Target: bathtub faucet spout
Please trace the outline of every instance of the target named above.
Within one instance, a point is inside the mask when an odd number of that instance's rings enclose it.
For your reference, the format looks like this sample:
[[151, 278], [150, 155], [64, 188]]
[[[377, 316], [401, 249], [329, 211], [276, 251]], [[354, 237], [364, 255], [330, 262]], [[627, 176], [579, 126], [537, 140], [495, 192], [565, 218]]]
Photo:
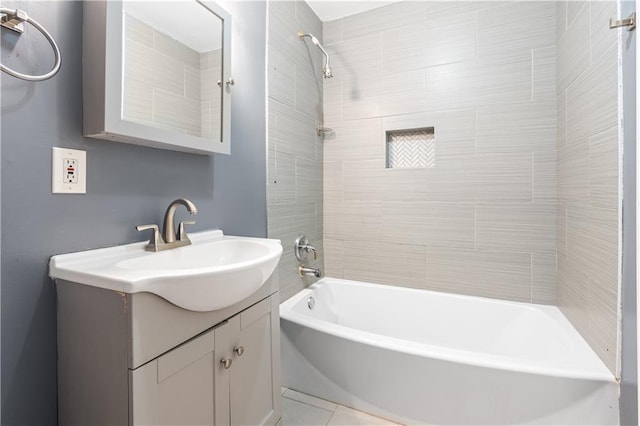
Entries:
[[317, 277], [315, 278], [320, 278], [321, 276], [321, 272], [319, 269], [315, 268], [311, 268], [303, 266], [299, 266], [298, 272], [301, 277], [310, 276]]

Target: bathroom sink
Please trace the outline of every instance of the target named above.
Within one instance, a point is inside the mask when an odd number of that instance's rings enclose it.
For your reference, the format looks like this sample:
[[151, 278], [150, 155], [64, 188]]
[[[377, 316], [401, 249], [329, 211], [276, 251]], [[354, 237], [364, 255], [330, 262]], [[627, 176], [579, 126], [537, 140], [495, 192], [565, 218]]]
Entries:
[[150, 292], [162, 297], [175, 305], [194, 311], [209, 311], [224, 308], [240, 301], [254, 293], [267, 281], [274, 271], [282, 253], [282, 247], [279, 240], [259, 238], [224, 236], [221, 230], [190, 234], [191, 245], [160, 252], [145, 252], [145, 242], [68, 254], [53, 256], [50, 261], [49, 275], [54, 278], [126, 293]]

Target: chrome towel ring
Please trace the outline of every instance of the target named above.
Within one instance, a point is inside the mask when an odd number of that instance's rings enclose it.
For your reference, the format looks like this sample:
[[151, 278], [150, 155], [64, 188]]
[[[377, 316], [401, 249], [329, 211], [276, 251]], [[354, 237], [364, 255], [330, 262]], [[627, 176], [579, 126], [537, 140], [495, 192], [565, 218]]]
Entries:
[[60, 51], [54, 39], [38, 22], [28, 16], [24, 10], [18, 9], [12, 9], [0, 7], [0, 14], [2, 14], [0, 25], [19, 33], [23, 32], [22, 24], [25, 22], [29, 23], [42, 33], [49, 42], [54, 50], [55, 60], [53, 68], [47, 73], [40, 75], [30, 75], [21, 73], [13, 70], [4, 65], [0, 64], [0, 70], [17, 78], [29, 81], [41, 81], [46, 80], [52, 77], [59, 71], [61, 64], [61, 58]]

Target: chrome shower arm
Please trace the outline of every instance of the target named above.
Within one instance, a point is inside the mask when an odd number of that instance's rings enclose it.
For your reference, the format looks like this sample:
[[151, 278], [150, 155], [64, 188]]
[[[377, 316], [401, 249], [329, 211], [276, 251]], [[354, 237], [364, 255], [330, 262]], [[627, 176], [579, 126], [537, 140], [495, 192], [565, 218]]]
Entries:
[[327, 52], [319, 42], [314, 36], [308, 35], [310, 36], [313, 43], [319, 48], [326, 58], [327, 64], [329, 64], [329, 59], [330, 61], [329, 55]]
[[298, 34], [299, 39], [301, 40], [305, 37], [310, 38], [314, 45], [316, 45], [321, 51], [325, 57], [326, 61], [322, 71], [325, 78], [329, 78], [333, 77], [330, 65], [330, 58], [328, 53], [320, 43], [318, 39], [310, 33], [304, 33], [303, 31], [299, 31]]

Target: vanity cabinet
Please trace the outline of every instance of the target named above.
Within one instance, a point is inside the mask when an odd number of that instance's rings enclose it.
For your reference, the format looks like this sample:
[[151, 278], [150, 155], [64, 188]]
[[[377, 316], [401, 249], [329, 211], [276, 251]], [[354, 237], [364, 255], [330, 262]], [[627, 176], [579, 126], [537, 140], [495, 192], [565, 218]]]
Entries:
[[273, 276], [257, 293], [231, 307], [211, 312], [194, 312], [181, 309], [150, 293], [125, 294], [64, 281], [57, 280], [58, 308], [59, 424], [196, 425], [275, 425], [281, 416], [280, 387], [280, 354], [277, 286]]
[[215, 395], [214, 365], [216, 357], [214, 342], [215, 331], [211, 330], [135, 370], [130, 370], [132, 424], [149, 425], [172, 424], [215, 425], [215, 411], [214, 407]]
[[274, 425], [277, 419], [272, 377], [274, 359], [271, 346], [274, 339], [272, 333], [271, 300], [265, 299], [230, 319], [137, 369], [130, 371], [132, 424], [174, 425], [181, 424], [206, 425]]

